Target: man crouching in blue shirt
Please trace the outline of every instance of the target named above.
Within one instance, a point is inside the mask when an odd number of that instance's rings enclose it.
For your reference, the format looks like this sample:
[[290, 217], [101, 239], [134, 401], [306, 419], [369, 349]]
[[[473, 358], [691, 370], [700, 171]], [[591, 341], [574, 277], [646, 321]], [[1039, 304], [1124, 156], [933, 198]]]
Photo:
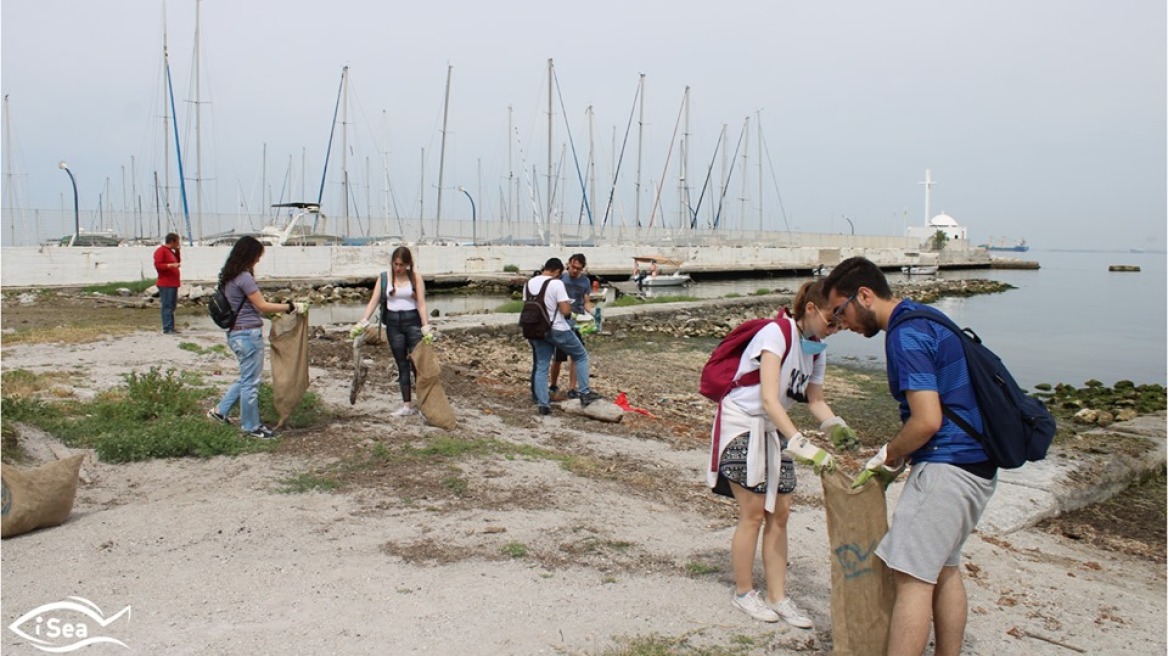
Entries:
[[[968, 612], [966, 594], [959, 566], [963, 547], [995, 490], [997, 470], [979, 443], [943, 415], [942, 402], [981, 432], [984, 428], [969, 376], [960, 336], [934, 321], [919, 318], [903, 321], [885, 336], [886, 364], [890, 392], [899, 403], [903, 425], [899, 432], [865, 465], [868, 470], [897, 470], [907, 457], [912, 467], [887, 533], [875, 552], [894, 573], [896, 593], [886, 653], [892, 656], [918, 656], [925, 651], [932, 626], [938, 656], [960, 654]], [[836, 266], [824, 284], [836, 320], [849, 329], [870, 338], [886, 329], [899, 314], [918, 309], [935, 310], [906, 299], [894, 299], [886, 278], [874, 262], [855, 256]]]

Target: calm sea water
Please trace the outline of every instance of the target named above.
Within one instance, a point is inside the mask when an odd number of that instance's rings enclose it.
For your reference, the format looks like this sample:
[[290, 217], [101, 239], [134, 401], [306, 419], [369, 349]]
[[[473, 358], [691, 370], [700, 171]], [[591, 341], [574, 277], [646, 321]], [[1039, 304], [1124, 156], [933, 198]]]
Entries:
[[[941, 273], [944, 278], [978, 277], [1004, 281], [1018, 288], [1004, 293], [963, 298], [945, 298], [934, 304], [961, 326], [972, 328], [1005, 362], [1021, 386], [1028, 387], [1042, 382], [1080, 385], [1092, 378], [1109, 385], [1124, 378], [1138, 384], [1153, 383], [1165, 384], [1168, 377], [1168, 336], [1165, 329], [1168, 322], [1168, 274], [1165, 254], [1139, 253], [1094, 253], [1029, 251], [1023, 258], [1041, 263], [1038, 271], [989, 270]], [[868, 340], [852, 332], [831, 337], [828, 353], [845, 360], [883, 368], [884, 356], [882, 334]], [[1108, 272], [1109, 264], [1130, 264], [1142, 267], [1139, 273]]]
[[[1093, 378], [1110, 385], [1119, 380], [1165, 384], [1168, 376], [1167, 325], [1168, 274], [1165, 254], [1094, 253], [1030, 251], [1021, 258], [1040, 262], [1040, 270], [975, 270], [940, 273], [944, 279], [987, 278], [1009, 283], [1017, 288], [1000, 294], [944, 299], [935, 304], [958, 324], [972, 328], [1005, 361], [1020, 384], [1028, 388], [1041, 382], [1080, 385]], [[870, 339], [848, 332], [831, 337], [827, 354], [835, 360], [883, 370], [883, 333]], [[715, 299], [732, 293], [747, 294], [763, 289], [797, 289], [807, 278], [763, 278], [698, 283], [683, 290], [662, 292]], [[474, 313], [498, 308], [509, 297], [433, 294], [427, 305], [443, 313]], [[363, 305], [313, 307], [312, 324], [340, 324], [356, 322], [364, 309]], [[1142, 267], [1139, 273], [1108, 272], [1111, 264], [1130, 264]]]

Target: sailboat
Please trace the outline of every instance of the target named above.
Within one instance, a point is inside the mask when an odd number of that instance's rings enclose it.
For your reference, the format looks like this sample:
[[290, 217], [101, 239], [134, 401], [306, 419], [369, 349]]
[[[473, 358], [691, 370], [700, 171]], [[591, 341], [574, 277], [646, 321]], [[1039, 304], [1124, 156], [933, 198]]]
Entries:
[[247, 235], [252, 236], [268, 246], [333, 246], [342, 245], [343, 237], [326, 233], [327, 217], [321, 210], [319, 204], [303, 202], [273, 204], [272, 208], [285, 208], [297, 210], [284, 224], [275, 223], [264, 226], [257, 233], [239, 233], [231, 231], [209, 237], [203, 241], [203, 245], [232, 245], [241, 237]]

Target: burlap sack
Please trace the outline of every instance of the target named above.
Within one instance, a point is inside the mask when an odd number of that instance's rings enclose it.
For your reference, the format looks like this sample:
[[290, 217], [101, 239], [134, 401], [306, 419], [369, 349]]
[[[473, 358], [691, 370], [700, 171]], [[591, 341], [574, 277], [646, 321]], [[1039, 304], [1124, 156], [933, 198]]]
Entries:
[[276, 318], [272, 323], [270, 334], [273, 399], [278, 417], [277, 428], [282, 427], [298, 405], [309, 385], [307, 344], [308, 332], [308, 315], [284, 314]]
[[823, 477], [824, 499], [831, 554], [831, 609], [833, 648], [832, 654], [866, 656], [885, 652], [895, 592], [892, 573], [875, 554], [875, 549], [888, 529], [887, 510], [883, 487], [875, 477], [857, 490], [851, 489], [853, 478], [837, 470]]
[[64, 522], [71, 512], [78, 484], [78, 474], [85, 454], [79, 454], [71, 457], [46, 464], [30, 470], [19, 470], [10, 465], [3, 465], [0, 475], [2, 479], [2, 525], [0, 529], [0, 537], [9, 538], [40, 528], [56, 526]]
[[455, 416], [440, 381], [441, 367], [432, 346], [423, 341], [418, 343], [410, 355], [416, 371], [417, 404], [422, 415], [430, 425], [449, 430], [456, 426]]

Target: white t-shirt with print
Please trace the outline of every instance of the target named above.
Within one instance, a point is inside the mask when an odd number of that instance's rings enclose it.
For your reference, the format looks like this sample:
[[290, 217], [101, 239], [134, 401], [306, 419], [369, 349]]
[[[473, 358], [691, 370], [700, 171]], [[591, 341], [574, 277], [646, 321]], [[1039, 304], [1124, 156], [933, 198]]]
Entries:
[[527, 283], [528, 296], [534, 296], [538, 294], [544, 282], [550, 279], [544, 298], [545, 311], [552, 320], [552, 330], [567, 331], [571, 328], [565, 318], [559, 310], [559, 303], [565, 301], [570, 303], [571, 300], [563, 283], [560, 279], [541, 274], [534, 277]]
[[[785, 317], [779, 320], [789, 322], [793, 343], [788, 355], [780, 368], [779, 388], [781, 405], [785, 410], [797, 401], [805, 401], [807, 386], [812, 383], [823, 385], [826, 359], [822, 353], [817, 357], [804, 353], [799, 343], [799, 330], [793, 318]], [[747, 346], [741, 358], [735, 379], [748, 372], [760, 369], [760, 359], [763, 351], [768, 351], [782, 358], [787, 345], [783, 332], [777, 323], [772, 322], [760, 330]], [[726, 396], [749, 415], [764, 415], [761, 399], [761, 385], [735, 388]]]

